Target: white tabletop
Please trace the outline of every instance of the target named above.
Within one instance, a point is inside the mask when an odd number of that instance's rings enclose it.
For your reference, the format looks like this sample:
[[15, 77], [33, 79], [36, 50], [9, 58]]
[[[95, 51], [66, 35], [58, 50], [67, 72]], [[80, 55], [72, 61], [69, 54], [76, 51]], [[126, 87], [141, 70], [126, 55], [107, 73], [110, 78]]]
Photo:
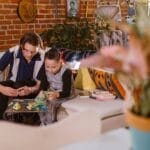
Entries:
[[75, 143], [73, 144], [67, 145], [61, 148], [61, 150], [129, 150], [131, 149], [130, 138], [128, 130], [123, 128], [119, 128], [121, 129], [113, 130], [112, 131], [99, 136], [93, 139], [82, 142]]

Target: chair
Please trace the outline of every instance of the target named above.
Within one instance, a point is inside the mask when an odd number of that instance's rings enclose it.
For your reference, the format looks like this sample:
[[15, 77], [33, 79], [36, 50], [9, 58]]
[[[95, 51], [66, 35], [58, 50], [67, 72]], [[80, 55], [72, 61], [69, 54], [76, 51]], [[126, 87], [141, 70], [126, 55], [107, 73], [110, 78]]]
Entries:
[[75, 114], [68, 117], [64, 119], [59, 122], [52, 124], [48, 126], [40, 127], [27, 126], [23, 125], [15, 124], [7, 122], [0, 122], [0, 131], [1, 135], [0, 140], [1, 149], [6, 150], [14, 149], [15, 150], [34, 150], [32, 149], [40, 150], [44, 150], [57, 149], [64, 145], [73, 143], [88, 139], [98, 135], [100, 132], [100, 124], [99, 117], [97, 113], [93, 111], [86, 111], [84, 112]]

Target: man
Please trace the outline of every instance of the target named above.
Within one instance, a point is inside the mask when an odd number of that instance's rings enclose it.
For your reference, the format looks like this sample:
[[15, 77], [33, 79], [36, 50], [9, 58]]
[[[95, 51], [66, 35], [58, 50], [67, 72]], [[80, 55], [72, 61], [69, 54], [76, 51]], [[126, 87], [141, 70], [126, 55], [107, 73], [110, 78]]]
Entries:
[[45, 72], [43, 63], [44, 59], [44, 53], [40, 53], [39, 48], [40, 50], [39, 44], [40, 46], [39, 39], [39, 38], [36, 33], [30, 32], [24, 35], [20, 40], [20, 45], [14, 46], [16, 47], [11, 48], [4, 54], [0, 60], [0, 71], [2, 71], [9, 65], [10, 65], [10, 69], [7, 80], [5, 81], [0, 82], [0, 120], [3, 119], [3, 115], [7, 107], [8, 103], [9, 97], [18, 98], [34, 98], [37, 94], [40, 88], [44, 88], [45, 80], [44, 76], [42, 76], [42, 73]]

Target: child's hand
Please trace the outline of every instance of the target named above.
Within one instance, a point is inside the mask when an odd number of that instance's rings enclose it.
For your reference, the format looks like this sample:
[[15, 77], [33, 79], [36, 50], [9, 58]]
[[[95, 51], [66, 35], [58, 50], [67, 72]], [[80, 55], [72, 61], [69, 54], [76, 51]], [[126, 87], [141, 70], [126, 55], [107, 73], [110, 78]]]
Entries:
[[40, 91], [38, 95], [37, 96], [37, 97], [44, 98], [45, 96], [44, 95], [44, 91]]
[[59, 92], [49, 92], [48, 99], [50, 101], [57, 100], [57, 99], [59, 96]]

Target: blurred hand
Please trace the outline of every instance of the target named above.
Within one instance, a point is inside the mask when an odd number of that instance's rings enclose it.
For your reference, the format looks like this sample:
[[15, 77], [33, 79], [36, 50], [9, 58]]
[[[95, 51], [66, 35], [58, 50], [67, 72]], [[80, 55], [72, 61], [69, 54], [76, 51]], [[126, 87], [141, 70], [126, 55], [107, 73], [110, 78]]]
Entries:
[[117, 71], [121, 71], [125, 73], [129, 73], [132, 74], [136, 72], [137, 76], [138, 76], [144, 79], [145, 78], [146, 78], [148, 70], [142, 51], [142, 49], [139, 43], [141, 42], [133, 40], [130, 43], [130, 44], [129, 48], [126, 49], [121, 46], [115, 46], [117, 45], [104, 47], [101, 49], [95, 54], [86, 58], [82, 60], [81, 59], [81, 63], [80, 67], [101, 67], [99, 68], [105, 67], [112, 68], [116, 70]]
[[58, 96], [59, 98], [59, 93], [57, 92], [49, 92], [48, 99], [50, 101], [57, 100]]
[[97, 53], [82, 60], [81, 59], [81, 63], [80, 67], [97, 67], [101, 68], [106, 67], [110, 68], [121, 69], [119, 68], [123, 65], [122, 64], [126, 58], [127, 55], [125, 49], [120, 46], [113, 46], [109, 47], [104, 47], [97, 52]]

